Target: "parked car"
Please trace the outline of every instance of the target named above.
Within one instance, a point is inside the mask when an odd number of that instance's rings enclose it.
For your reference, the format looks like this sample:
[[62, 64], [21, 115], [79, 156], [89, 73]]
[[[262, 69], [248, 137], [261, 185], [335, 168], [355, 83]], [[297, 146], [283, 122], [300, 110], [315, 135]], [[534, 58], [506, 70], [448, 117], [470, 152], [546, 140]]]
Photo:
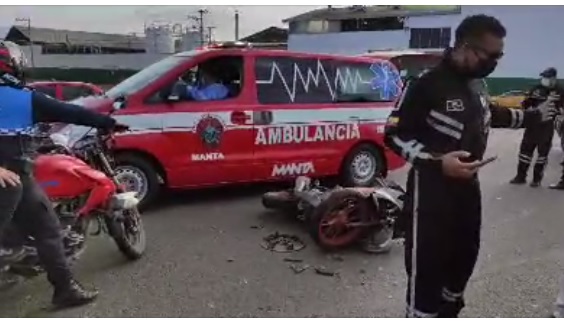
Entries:
[[498, 96], [492, 97], [492, 101], [498, 105], [504, 107], [511, 108], [515, 108], [517, 109], [522, 108], [522, 102], [524, 101], [526, 93], [521, 90], [513, 90], [504, 93]]
[[95, 95], [99, 95], [104, 93], [103, 89], [93, 84], [81, 82], [48, 81], [43, 81], [39, 82], [34, 82], [28, 85], [36, 90], [62, 101], [70, 101], [77, 98]]
[[[151, 203], [162, 187], [177, 188], [198, 188], [225, 184], [264, 181], [291, 181], [300, 174], [315, 177], [339, 176], [343, 185], [371, 186], [380, 175], [403, 166], [405, 162], [384, 145], [383, 136], [385, 123], [400, 93], [402, 84], [397, 70], [389, 61], [375, 58], [323, 55], [271, 50], [254, 49], [242, 44], [225, 44], [219, 47], [179, 53], [168, 57], [144, 69], [107, 91], [104, 96], [88, 97], [78, 101], [85, 106], [103, 111], [119, 108], [115, 115], [119, 121], [131, 125], [131, 132], [118, 136], [114, 145], [118, 175], [128, 190], [137, 192], [143, 206]], [[196, 101], [186, 97], [187, 85], [195, 85], [209, 67], [216, 71], [217, 81], [228, 87], [229, 93], [225, 99], [213, 101]], [[66, 126], [59, 132], [75, 138], [80, 128], [75, 126]]]

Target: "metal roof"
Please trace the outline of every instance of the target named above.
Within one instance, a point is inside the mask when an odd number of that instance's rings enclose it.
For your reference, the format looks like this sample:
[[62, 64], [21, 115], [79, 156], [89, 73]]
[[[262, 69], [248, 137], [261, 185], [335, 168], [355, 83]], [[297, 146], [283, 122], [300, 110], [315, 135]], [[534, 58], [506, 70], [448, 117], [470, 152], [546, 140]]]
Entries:
[[10, 26], [8, 27], [4, 26], [0, 26], [0, 40], [4, 40], [8, 33], [11, 28]]
[[14, 30], [22, 34], [26, 39], [28, 41], [35, 43], [45, 43], [49, 44], [64, 43], [69, 43], [75, 45], [88, 45], [104, 47], [120, 48], [145, 49], [145, 39], [131, 35], [96, 33], [81, 31], [62, 30], [47, 28], [41, 28], [33, 27], [29, 28], [20, 26], [13, 26], [10, 33]]
[[323, 20], [336, 20], [361, 19], [391, 17], [404, 17], [411, 16], [434, 15], [457, 14], [461, 12], [460, 6], [450, 5], [437, 6], [428, 5], [384, 6], [386, 5], [370, 6], [365, 6], [355, 5], [346, 7], [328, 7], [314, 10], [283, 20], [284, 23], [300, 21]]
[[268, 43], [286, 43], [288, 40], [288, 29], [281, 28], [274, 26], [270, 26], [272, 27], [267, 28], [248, 36], [241, 39], [241, 41], [250, 42], [257, 43], [255, 42]]

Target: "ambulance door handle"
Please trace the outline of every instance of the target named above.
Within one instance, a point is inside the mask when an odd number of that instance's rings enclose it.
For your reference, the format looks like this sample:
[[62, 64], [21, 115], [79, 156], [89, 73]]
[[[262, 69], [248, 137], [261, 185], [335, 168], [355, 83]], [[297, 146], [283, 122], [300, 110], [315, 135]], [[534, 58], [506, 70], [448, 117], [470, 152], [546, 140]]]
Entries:
[[359, 121], [360, 119], [360, 118], [356, 116], [353, 116], [349, 117], [349, 120], [354, 121]]
[[233, 111], [231, 114], [231, 122], [234, 124], [239, 125], [243, 125], [247, 123], [247, 122], [251, 120], [251, 116], [246, 113], [243, 111]]
[[272, 123], [273, 121], [273, 115], [272, 111], [256, 111], [254, 112], [253, 123], [256, 125], [268, 125]]

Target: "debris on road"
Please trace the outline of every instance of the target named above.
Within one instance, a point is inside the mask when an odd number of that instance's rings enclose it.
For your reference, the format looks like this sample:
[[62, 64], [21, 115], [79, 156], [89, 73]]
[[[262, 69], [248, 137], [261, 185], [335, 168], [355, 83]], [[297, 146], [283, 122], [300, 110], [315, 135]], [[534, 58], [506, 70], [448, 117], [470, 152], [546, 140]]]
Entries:
[[303, 262], [303, 259], [295, 258], [284, 258], [283, 261], [293, 263], [299, 263]]
[[265, 227], [262, 225], [251, 225], [250, 228], [253, 229], [262, 229]]
[[263, 238], [261, 245], [264, 249], [275, 252], [283, 253], [299, 251], [305, 248], [305, 243], [298, 237], [294, 235], [282, 234], [276, 232]]
[[291, 263], [290, 268], [295, 274], [299, 274], [305, 271], [311, 267], [307, 264], [292, 264]]
[[330, 276], [332, 277], [336, 275], [337, 273], [334, 271], [330, 270], [325, 267], [321, 266], [315, 268], [316, 275], [317, 274], [325, 276]]
[[334, 261], [340, 262], [344, 262], [344, 258], [342, 256], [334, 254], [333, 254], [329, 256], [330, 259]]

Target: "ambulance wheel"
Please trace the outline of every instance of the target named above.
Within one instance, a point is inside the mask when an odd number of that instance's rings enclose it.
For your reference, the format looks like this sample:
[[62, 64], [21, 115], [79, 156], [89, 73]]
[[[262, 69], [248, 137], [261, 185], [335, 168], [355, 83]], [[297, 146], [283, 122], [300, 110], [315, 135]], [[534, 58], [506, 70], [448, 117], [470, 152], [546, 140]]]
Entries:
[[341, 179], [344, 186], [368, 187], [373, 185], [378, 177], [385, 173], [385, 163], [383, 155], [374, 145], [368, 144], [360, 144], [350, 151], [345, 158], [341, 171]]
[[159, 182], [159, 176], [157, 171], [151, 162], [144, 158], [133, 154], [118, 154], [116, 158], [117, 165], [115, 169], [116, 177], [125, 187], [126, 191], [135, 191], [140, 201], [138, 207], [140, 210], [144, 209], [152, 203], [157, 195], [159, 194], [161, 186]]

